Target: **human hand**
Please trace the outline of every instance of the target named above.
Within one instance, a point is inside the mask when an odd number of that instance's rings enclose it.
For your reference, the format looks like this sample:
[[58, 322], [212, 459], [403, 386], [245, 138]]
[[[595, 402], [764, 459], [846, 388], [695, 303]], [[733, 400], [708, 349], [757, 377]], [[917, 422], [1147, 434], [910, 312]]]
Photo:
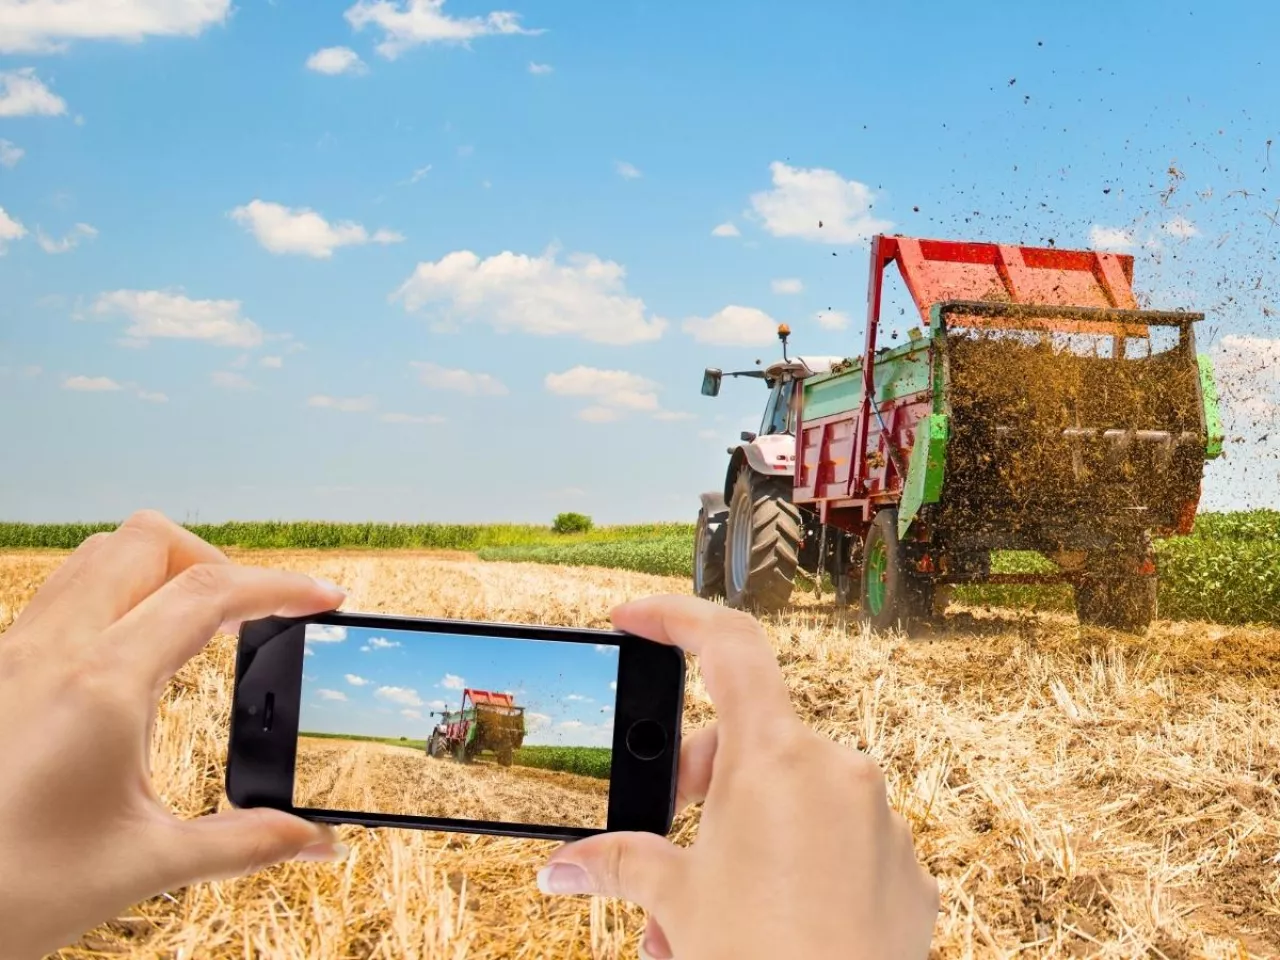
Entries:
[[547, 893], [585, 893], [624, 898], [644, 907], [650, 915], [640, 950], [653, 960], [672, 957], [717, 960], [790, 957], [883, 960], [927, 957], [939, 904], [937, 882], [917, 863], [909, 826], [888, 804], [884, 776], [871, 758], [815, 734], [794, 714], [778, 663], [758, 622], [746, 615], [688, 597], [660, 597], [628, 604], [613, 611], [613, 623], [621, 630], [695, 653], [720, 719], [685, 740], [680, 756], [678, 804], [704, 802], [696, 841], [685, 850], [652, 833], [606, 833], [561, 847], [539, 873], [539, 886]]
[[159, 800], [150, 782], [150, 740], [161, 694], [169, 680], [220, 628], [233, 632], [241, 621], [274, 614], [300, 616], [337, 608], [344, 596], [340, 589], [300, 574], [236, 566], [216, 549], [158, 514], [142, 511], [112, 533], [92, 536], [50, 577], [0, 640], [0, 959], [35, 960], [140, 901], [196, 881], [231, 878], [289, 859], [333, 859], [341, 852], [332, 829], [270, 809], [233, 810], [188, 821], [179, 820]]

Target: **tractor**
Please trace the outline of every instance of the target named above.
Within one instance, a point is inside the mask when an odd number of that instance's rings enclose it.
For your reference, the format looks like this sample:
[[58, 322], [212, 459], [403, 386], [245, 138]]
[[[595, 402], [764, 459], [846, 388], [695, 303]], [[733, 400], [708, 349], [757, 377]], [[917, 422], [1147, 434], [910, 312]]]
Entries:
[[[702, 394], [715, 397], [725, 376], [761, 378], [770, 390], [759, 433], [745, 432], [732, 448], [723, 487], [702, 494], [695, 537], [693, 582], [696, 594], [766, 614], [788, 605], [799, 573], [821, 586], [829, 576], [839, 605], [858, 603], [860, 616], [875, 629], [913, 629], [940, 614], [952, 586], [972, 583], [1071, 584], [1081, 623], [1142, 633], [1156, 614], [1157, 578], [1153, 537], [1190, 533], [1197, 512], [1205, 463], [1221, 455], [1224, 440], [1210, 359], [1196, 352], [1194, 328], [1202, 313], [1139, 309], [1132, 287], [1134, 257], [1115, 253], [878, 235], [872, 238], [865, 347], [859, 357], [787, 357], [788, 327], [779, 327], [783, 360], [755, 370], [703, 372]], [[895, 263], [923, 323], [902, 344], [877, 349], [885, 270]], [[1051, 573], [993, 573], [993, 552], [1034, 552], [1050, 562]]]
[[515, 706], [513, 694], [466, 688], [463, 692], [461, 708], [458, 712], [436, 711], [431, 716], [441, 716], [441, 721], [434, 729], [425, 746], [427, 755], [439, 759], [451, 755], [456, 761], [466, 763], [486, 751], [495, 754], [500, 765], [511, 766], [515, 752], [522, 745], [525, 732], [524, 707]]

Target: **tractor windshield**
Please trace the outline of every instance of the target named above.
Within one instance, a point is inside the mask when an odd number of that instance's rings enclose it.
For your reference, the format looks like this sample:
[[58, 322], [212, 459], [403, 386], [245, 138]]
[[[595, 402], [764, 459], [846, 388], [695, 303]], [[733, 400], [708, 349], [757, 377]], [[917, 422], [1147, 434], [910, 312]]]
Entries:
[[786, 434], [790, 432], [790, 403], [795, 381], [790, 379], [774, 384], [762, 421], [760, 435]]

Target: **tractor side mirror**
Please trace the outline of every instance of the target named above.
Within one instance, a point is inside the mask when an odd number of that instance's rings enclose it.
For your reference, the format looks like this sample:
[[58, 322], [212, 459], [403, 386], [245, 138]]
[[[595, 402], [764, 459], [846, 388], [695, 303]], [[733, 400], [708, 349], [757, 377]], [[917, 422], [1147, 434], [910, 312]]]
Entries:
[[757, 433], [750, 431], [742, 431], [740, 434], [740, 438], [743, 442], [750, 443], [754, 441], [757, 437]]
[[722, 377], [722, 373], [719, 369], [711, 368], [705, 369], [701, 390], [701, 394], [705, 396], [716, 397], [720, 391]]

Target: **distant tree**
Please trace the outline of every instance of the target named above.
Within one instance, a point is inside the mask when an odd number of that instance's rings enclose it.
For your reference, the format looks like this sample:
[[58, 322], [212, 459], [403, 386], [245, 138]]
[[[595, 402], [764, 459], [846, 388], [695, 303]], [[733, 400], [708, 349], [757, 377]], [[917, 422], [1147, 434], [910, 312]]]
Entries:
[[568, 512], [557, 515], [552, 526], [553, 531], [558, 534], [588, 533], [593, 527], [593, 521], [589, 516], [578, 513]]

